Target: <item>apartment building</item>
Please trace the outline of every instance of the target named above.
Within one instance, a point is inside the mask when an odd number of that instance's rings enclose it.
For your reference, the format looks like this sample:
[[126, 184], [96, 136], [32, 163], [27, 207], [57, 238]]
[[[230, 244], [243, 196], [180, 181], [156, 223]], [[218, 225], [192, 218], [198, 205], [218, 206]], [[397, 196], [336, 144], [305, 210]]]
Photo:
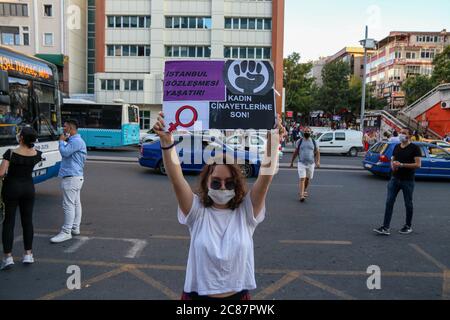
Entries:
[[[364, 71], [364, 48], [360, 47], [346, 47], [341, 50], [333, 55], [327, 58], [326, 62], [329, 63], [336, 61], [341, 61], [349, 64], [350, 68], [351, 74], [352, 75], [361, 79], [363, 79]], [[368, 55], [372, 54], [374, 51], [369, 50]]]
[[127, 1], [115, 0], [93, 0], [88, 2], [88, 91], [95, 94], [96, 101], [105, 103], [120, 99], [139, 106], [141, 110], [141, 129], [149, 129], [156, 119], [162, 105], [162, 84], [165, 60], [183, 60], [264, 59], [273, 61], [276, 74], [277, 105], [280, 111], [282, 104], [281, 97], [283, 90], [283, 60], [284, 0], [131, 0]]
[[431, 75], [433, 71], [433, 67], [432, 63], [435, 56], [443, 51], [446, 46], [450, 45], [450, 40], [449, 33], [445, 29], [440, 32], [392, 32], [378, 43], [378, 49], [370, 55], [367, 68], [367, 83], [371, 84], [374, 89], [373, 95], [380, 99], [385, 98], [390, 109], [399, 109], [405, 107], [405, 95], [401, 87], [404, 81], [409, 77], [419, 75]]
[[314, 79], [315, 84], [322, 87], [323, 83], [322, 72], [326, 64], [329, 57], [321, 57], [317, 60], [312, 62], [312, 68], [310, 74], [309, 72], [309, 77]]
[[86, 0], [7, 0], [0, 2], [0, 43], [20, 52], [38, 57], [53, 63], [58, 67], [61, 89], [65, 94], [86, 92]]

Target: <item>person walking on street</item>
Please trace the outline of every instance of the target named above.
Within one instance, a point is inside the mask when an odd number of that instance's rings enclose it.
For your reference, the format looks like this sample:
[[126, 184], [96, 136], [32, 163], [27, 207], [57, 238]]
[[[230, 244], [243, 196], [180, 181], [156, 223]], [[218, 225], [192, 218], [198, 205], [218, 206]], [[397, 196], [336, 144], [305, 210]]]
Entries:
[[35, 150], [34, 145], [37, 138], [37, 133], [32, 127], [24, 127], [17, 137], [19, 144], [18, 148], [13, 150], [9, 149], [4, 153], [2, 162], [0, 168], [0, 176], [5, 177], [2, 190], [2, 198], [4, 202], [5, 210], [5, 219], [3, 223], [2, 237], [4, 257], [1, 267], [2, 270], [10, 269], [14, 264], [12, 253], [14, 238], [14, 232], [16, 211], [19, 206], [23, 232], [24, 248], [25, 252], [22, 260], [23, 264], [30, 264], [34, 263], [32, 248], [34, 233], [32, 220], [35, 195], [35, 190], [32, 175], [33, 169], [35, 165], [42, 161], [42, 152]]
[[316, 142], [312, 137], [312, 133], [310, 128], [306, 127], [304, 131], [304, 137], [298, 140], [296, 144], [296, 148], [293, 154], [290, 166], [292, 169], [294, 161], [299, 156], [298, 165], [298, 172], [300, 181], [299, 184], [299, 193], [300, 201], [303, 203], [308, 196], [307, 190], [311, 180], [313, 179], [315, 167], [320, 168], [320, 152]]
[[394, 205], [399, 191], [402, 190], [406, 209], [406, 223], [403, 228], [399, 231], [402, 234], [408, 234], [412, 232], [413, 204], [413, 194], [415, 183], [415, 170], [421, 167], [421, 152], [419, 147], [411, 142], [412, 132], [408, 129], [402, 129], [399, 138], [401, 143], [394, 148], [391, 165], [392, 171], [392, 176], [387, 188], [387, 196], [384, 220], [383, 225], [379, 228], [374, 230], [377, 234], [384, 235], [390, 235], [390, 226]]
[[53, 243], [59, 243], [71, 239], [73, 235], [79, 235], [82, 215], [82, 210], [80, 194], [84, 181], [84, 169], [87, 153], [86, 144], [78, 133], [78, 123], [74, 120], [69, 120], [64, 123], [64, 132], [60, 137], [59, 148], [62, 158], [61, 167], [59, 172], [59, 176], [62, 180], [61, 185], [63, 193], [64, 224], [60, 233], [49, 240]]
[[400, 143], [399, 135], [397, 131], [395, 129], [391, 138], [389, 140], [390, 143]]
[[[200, 183], [198, 192], [194, 193], [183, 175], [175, 145], [173, 135], [169, 132], [164, 131], [166, 126], [162, 112], [153, 128], [160, 138], [164, 165], [178, 203], [178, 219], [180, 223], [188, 227], [191, 237], [184, 289], [181, 300], [250, 300], [249, 290], [256, 289], [255, 275], [253, 235], [256, 228], [265, 218], [265, 200], [275, 172], [271, 169], [275, 169], [278, 159], [276, 149], [279, 139], [278, 133], [268, 132], [268, 149], [272, 156], [266, 159], [271, 161], [270, 169], [263, 168], [250, 191], [247, 191], [246, 182], [239, 167], [234, 163], [234, 159], [229, 159], [225, 157], [210, 159], [200, 175]], [[278, 121], [279, 134], [283, 134], [281, 124], [281, 117]]]

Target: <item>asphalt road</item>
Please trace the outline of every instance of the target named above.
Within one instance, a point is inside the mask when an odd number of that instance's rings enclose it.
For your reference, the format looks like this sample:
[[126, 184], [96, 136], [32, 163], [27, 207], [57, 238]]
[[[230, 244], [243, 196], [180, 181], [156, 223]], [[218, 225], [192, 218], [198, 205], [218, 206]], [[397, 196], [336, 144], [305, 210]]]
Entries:
[[[383, 217], [386, 182], [363, 171], [318, 170], [307, 202], [301, 205], [296, 196], [297, 179], [295, 170], [283, 169], [275, 178], [268, 195], [266, 220], [257, 228], [254, 236], [257, 289], [251, 295], [257, 299], [450, 299], [450, 215], [448, 210], [450, 191], [448, 182], [419, 181], [416, 187], [414, 233], [404, 237], [396, 232], [403, 226], [404, 212], [401, 195], [396, 206], [392, 224], [393, 234], [389, 237], [380, 237], [373, 234], [372, 229], [380, 225]], [[36, 262], [33, 266], [25, 267], [18, 263], [22, 250], [20, 223], [17, 223], [15, 249], [16, 265], [12, 271], [0, 272], [0, 300], [7, 299], [178, 299], [183, 287], [189, 244], [189, 235], [186, 227], [177, 223], [175, 198], [166, 178], [136, 164], [89, 162], [86, 169], [86, 180], [82, 195], [83, 211], [82, 236], [56, 246], [49, 243], [49, 238], [58, 231], [63, 221], [59, 180], [52, 180], [37, 186], [34, 251]], [[71, 291], [66, 288], [67, 268], [73, 264], [81, 268], [82, 289]], [[367, 267], [377, 265], [381, 270], [381, 290], [368, 290], [367, 285]], [[194, 186], [198, 176], [189, 174], [186, 179]]]

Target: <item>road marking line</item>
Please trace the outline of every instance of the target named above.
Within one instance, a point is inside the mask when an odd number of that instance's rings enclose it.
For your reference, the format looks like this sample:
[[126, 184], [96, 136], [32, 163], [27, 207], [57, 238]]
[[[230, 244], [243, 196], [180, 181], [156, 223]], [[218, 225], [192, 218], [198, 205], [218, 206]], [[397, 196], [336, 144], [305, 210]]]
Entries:
[[319, 281], [313, 279], [304, 275], [300, 275], [300, 280], [301, 280], [311, 285], [319, 288], [325, 291], [343, 299], [348, 300], [355, 300], [357, 299], [339, 290], [325, 284]]
[[134, 244], [133, 246], [124, 257], [132, 259], [139, 257], [141, 254], [143, 250], [147, 245], [147, 241], [145, 240], [128, 240], [130, 241]]
[[127, 271], [132, 274], [138, 278], [139, 279], [153, 287], [161, 292], [169, 298], [173, 300], [179, 300], [181, 295], [177, 294], [169, 288], [160, 282], [151, 277], [143, 272], [135, 268], [133, 268]]
[[151, 235], [150, 238], [153, 239], [171, 240], [190, 240], [190, 237], [186, 236], [179, 236], [161, 235]]
[[[74, 240], [80, 239], [82, 243], [78, 242], [63, 252], [72, 253], [79, 249], [81, 246], [89, 240], [96, 240], [117, 241], [121, 241], [130, 242], [134, 245], [126, 252], [125, 257], [131, 259], [139, 257], [143, 250], [147, 244], [147, 240], [137, 239], [122, 238], [100, 237], [73, 237]], [[47, 234], [36, 233], [34, 236], [44, 238], [51, 238], [51, 235]]]
[[88, 237], [78, 237], [74, 239], [78, 241], [70, 247], [67, 249], [63, 251], [66, 253], [73, 253], [79, 249], [82, 246], [90, 240], [90, 238]]
[[308, 244], [327, 245], [352, 245], [352, 242], [350, 241], [328, 241], [308, 240], [279, 240], [280, 243], [285, 244]]
[[[89, 285], [89, 286], [95, 283], [111, 278], [127, 271], [128, 271], [128, 265], [127, 267], [126, 265], [95, 277], [88, 280], [82, 283], [81, 287], [84, 288]], [[67, 289], [62, 289], [48, 294], [37, 299], [38, 300], [53, 300], [55, 299], [63, 296], [74, 291], [75, 290], [70, 290], [66, 288]]]
[[[61, 230], [57, 229], [45, 229], [35, 228], [34, 231], [36, 233], [54, 233], [55, 235], [61, 232]], [[87, 235], [91, 235], [94, 233], [91, 231], [81, 231], [81, 235], [84, 236], [84, 235], [89, 236]]]
[[445, 270], [444, 273], [443, 278], [444, 276], [443, 285], [443, 290], [442, 299], [445, 300], [450, 300], [450, 270]]
[[282, 277], [282, 278], [269, 286], [265, 288], [256, 295], [254, 297], [255, 300], [262, 300], [278, 291], [285, 286], [299, 278], [300, 274], [301, 273], [295, 272], [290, 272]]
[[422, 248], [415, 244], [410, 244], [410, 246], [432, 263], [436, 266], [443, 271], [447, 270], [447, 267], [422, 249]]

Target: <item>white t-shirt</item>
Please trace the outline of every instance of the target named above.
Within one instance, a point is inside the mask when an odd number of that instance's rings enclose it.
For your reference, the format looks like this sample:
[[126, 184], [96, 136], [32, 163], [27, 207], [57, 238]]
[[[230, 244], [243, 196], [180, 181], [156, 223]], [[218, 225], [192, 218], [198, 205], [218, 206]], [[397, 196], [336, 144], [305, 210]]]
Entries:
[[206, 208], [202, 205], [198, 196], [194, 195], [191, 211], [186, 217], [178, 207], [178, 219], [180, 223], [188, 226], [191, 237], [184, 290], [186, 293], [196, 292], [200, 295], [211, 295], [232, 292], [239, 292], [243, 290], [252, 290], [256, 288], [254, 269], [254, 257], [253, 234], [257, 225], [263, 221], [265, 216], [265, 206], [255, 220], [249, 191], [240, 206], [234, 210], [226, 209]]

